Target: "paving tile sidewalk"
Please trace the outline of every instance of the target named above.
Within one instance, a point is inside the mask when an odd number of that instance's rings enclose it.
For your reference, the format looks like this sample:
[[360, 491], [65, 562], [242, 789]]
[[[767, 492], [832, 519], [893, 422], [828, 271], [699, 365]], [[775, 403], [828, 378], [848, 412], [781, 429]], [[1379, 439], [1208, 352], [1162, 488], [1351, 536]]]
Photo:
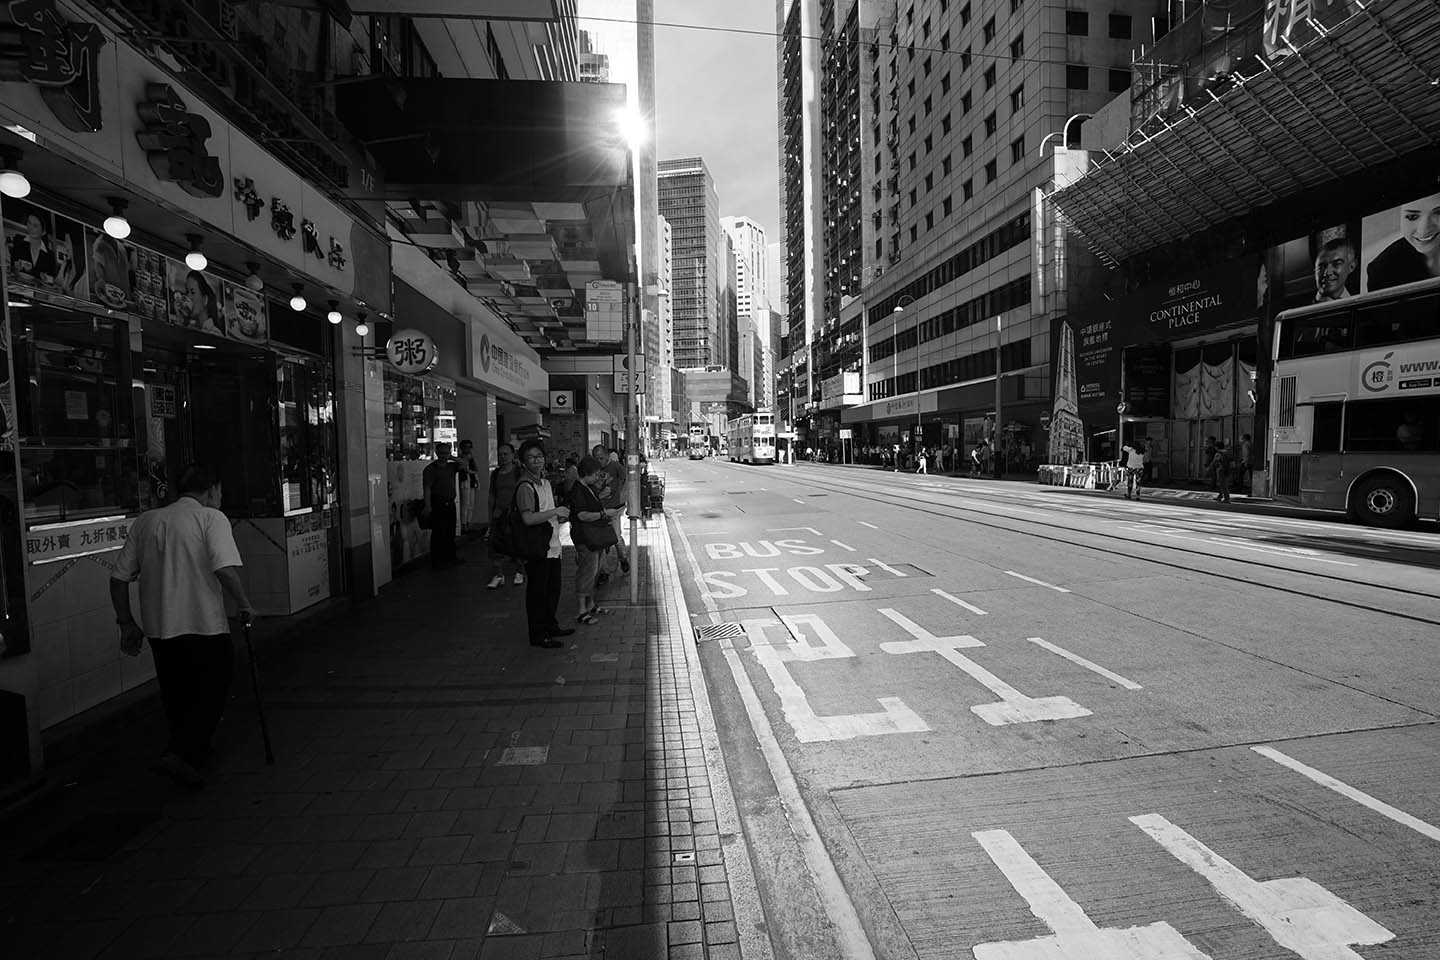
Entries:
[[[613, 611], [594, 626], [581, 626], [562, 651], [531, 648], [525, 640], [522, 586], [488, 592], [489, 565], [478, 543], [464, 551], [478, 562], [447, 571], [406, 576], [374, 599], [262, 653], [266, 704], [278, 763], [265, 766], [246, 673], [237, 671], [233, 701], [217, 740], [221, 758], [207, 788], [191, 793], [144, 769], [164, 735], [152, 721], [58, 797], [0, 822], [0, 953], [7, 958], [278, 957], [401, 958], [713, 958], [767, 960], [768, 946], [759, 917], [736, 917], [732, 883], [751, 901], [749, 862], [718, 753], [689, 634], [666, 529], [658, 519], [641, 531], [642, 598], [632, 606], [624, 579], [601, 601]], [[568, 578], [560, 609], [563, 624], [574, 614]]]

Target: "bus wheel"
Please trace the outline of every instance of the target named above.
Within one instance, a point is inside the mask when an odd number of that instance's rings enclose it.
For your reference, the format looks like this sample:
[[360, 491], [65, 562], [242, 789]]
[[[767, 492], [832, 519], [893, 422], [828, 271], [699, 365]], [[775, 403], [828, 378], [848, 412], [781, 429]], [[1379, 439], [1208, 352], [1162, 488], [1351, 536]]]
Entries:
[[1414, 497], [1408, 485], [1401, 476], [1391, 473], [1381, 473], [1365, 480], [1354, 490], [1349, 511], [1358, 522], [1366, 525], [1392, 529], [1408, 526], [1413, 521], [1415, 514]]

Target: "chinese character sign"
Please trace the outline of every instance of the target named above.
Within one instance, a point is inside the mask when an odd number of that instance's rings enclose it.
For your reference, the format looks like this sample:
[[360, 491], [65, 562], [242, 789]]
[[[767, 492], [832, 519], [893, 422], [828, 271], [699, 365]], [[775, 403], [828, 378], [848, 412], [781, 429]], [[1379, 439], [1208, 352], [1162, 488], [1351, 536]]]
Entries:
[[32, 529], [27, 531], [25, 539], [26, 561], [32, 564], [43, 564], [73, 557], [121, 549], [128, 535], [132, 518], [107, 518]]
[[102, 121], [97, 60], [105, 40], [96, 24], [71, 22], [56, 10], [54, 0], [10, 0], [8, 12], [19, 35], [19, 46], [5, 51], [0, 64], [0, 79], [21, 81], [34, 85], [56, 118], [68, 129], [85, 134], [101, 130]]
[[137, 104], [137, 112], [144, 128], [134, 136], [146, 152], [149, 164], [156, 177], [162, 180], [176, 183], [193, 196], [216, 198], [223, 194], [225, 185], [219, 159], [208, 152], [207, 142], [212, 133], [209, 121], [203, 116], [187, 111], [185, 104], [168, 84], [147, 83], [146, 99]]
[[426, 333], [413, 329], [405, 329], [395, 333], [387, 343], [387, 355], [392, 365], [400, 372], [412, 375], [422, 373], [432, 368], [438, 359], [434, 342]]

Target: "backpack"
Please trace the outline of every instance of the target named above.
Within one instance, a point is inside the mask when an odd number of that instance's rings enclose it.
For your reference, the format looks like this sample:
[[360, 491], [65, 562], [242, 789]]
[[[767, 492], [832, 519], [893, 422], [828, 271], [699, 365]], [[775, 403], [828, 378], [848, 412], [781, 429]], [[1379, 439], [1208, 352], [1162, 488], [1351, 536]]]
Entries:
[[519, 560], [542, 560], [548, 555], [552, 526], [548, 523], [531, 526], [524, 523], [522, 513], [517, 504], [519, 484], [527, 483], [535, 490], [538, 506], [538, 490], [532, 481], [520, 480], [511, 502], [498, 517], [493, 527], [491, 543], [494, 552]]

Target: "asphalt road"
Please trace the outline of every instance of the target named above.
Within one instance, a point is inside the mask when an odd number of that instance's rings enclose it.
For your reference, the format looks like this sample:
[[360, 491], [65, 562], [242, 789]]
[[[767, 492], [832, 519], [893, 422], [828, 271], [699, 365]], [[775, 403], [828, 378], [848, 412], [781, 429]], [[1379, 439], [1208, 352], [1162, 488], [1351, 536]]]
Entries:
[[713, 707], [778, 957], [795, 958], [976, 958], [980, 960], [1347, 960], [1432, 960], [1440, 956], [1440, 541], [1432, 531], [1380, 532], [1282, 511], [1100, 496], [1025, 484], [913, 476], [813, 465], [759, 467], [668, 461], [666, 506]]

